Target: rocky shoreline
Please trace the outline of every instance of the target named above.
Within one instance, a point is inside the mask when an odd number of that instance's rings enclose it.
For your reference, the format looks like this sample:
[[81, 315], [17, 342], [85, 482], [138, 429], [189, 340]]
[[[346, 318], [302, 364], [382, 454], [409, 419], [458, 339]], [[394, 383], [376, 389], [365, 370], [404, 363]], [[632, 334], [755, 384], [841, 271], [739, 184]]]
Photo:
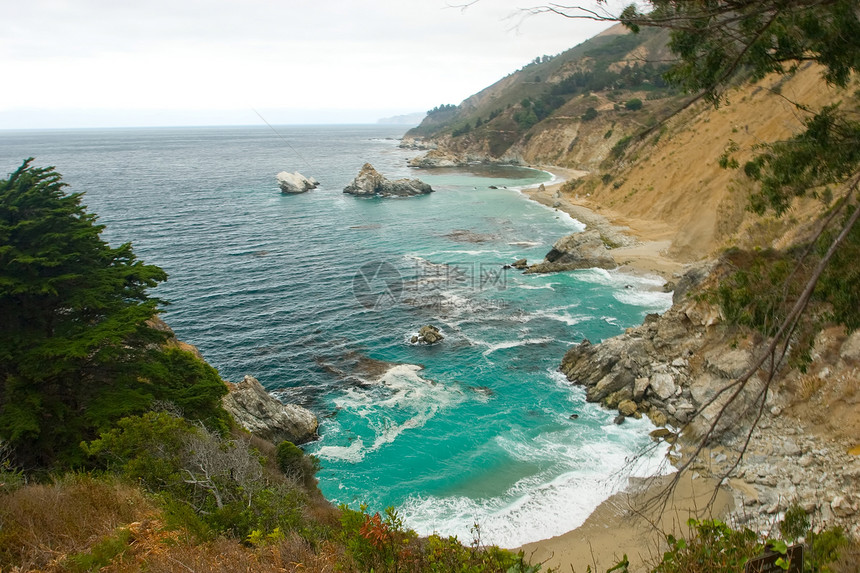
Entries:
[[[763, 372], [752, 376], [736, 400], [727, 405], [729, 392], [720, 393], [746, 372], [764, 343], [749, 336], [743, 338], [722, 324], [719, 308], [696, 296], [688, 296], [719, 277], [716, 260], [690, 265], [669, 260], [664, 254], [667, 245], [656, 236], [636, 237], [587, 208], [578, 208], [559, 194], [560, 183], [553, 188], [535, 188], [524, 192], [529, 198], [564, 211], [583, 222], [599, 237], [613, 236], [622, 247], [608, 250], [622, 270], [663, 276], [673, 293], [673, 306], [663, 315], [648, 315], [643, 324], [597, 344], [586, 341], [568, 350], [559, 367], [571, 383], [585, 388], [587, 400], [618, 411], [617, 424], [626, 418], [646, 416], [664, 431], [655, 433], [654, 439], [671, 442], [669, 460], [677, 467], [685, 465], [687, 478], [701, 478], [698, 487], [726, 492], [735, 503], [724, 504], [710, 515], [761, 531], [770, 530], [789, 506], [798, 505], [807, 511], [816, 527], [839, 525], [856, 538], [860, 538], [860, 450], [856, 436], [819, 436], [810, 420], [792, 414], [799, 374], [767, 389]], [[809, 367], [827, 377], [843, 371], [856, 374], [860, 361], [860, 331], [852, 336], [830, 339], [831, 350], [817, 349], [816, 356], [839, 357], [835, 365], [817, 361]], [[576, 529], [560, 539], [548, 540], [528, 546], [532, 551], [573, 549], [564, 545], [585, 539]], [[601, 508], [618, 505], [611, 497], [594, 512], [617, 516], [618, 512]], [[610, 542], [605, 548], [601, 563], [610, 564], [614, 545]], [[645, 257], [634, 262], [621, 260], [626, 252]], [[704, 435], [710, 435], [706, 446], [694, 457]], [[645, 488], [655, 495], [661, 486], [655, 483]], [[761, 410], [759, 422], [752, 428], [750, 423]], [[555, 557], [551, 564], [567, 565]], [[589, 535], [602, 535], [598, 529]]]

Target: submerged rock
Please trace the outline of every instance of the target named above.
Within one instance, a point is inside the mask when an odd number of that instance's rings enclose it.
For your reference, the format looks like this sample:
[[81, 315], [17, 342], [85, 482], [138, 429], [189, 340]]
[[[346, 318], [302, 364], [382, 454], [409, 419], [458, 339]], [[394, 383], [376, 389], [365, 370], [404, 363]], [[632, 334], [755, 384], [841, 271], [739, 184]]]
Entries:
[[306, 192], [319, 186], [319, 183], [313, 178], [307, 178], [298, 172], [290, 173], [285, 170], [277, 174], [277, 180], [282, 193], [287, 194], [296, 194]]
[[427, 194], [433, 191], [431, 186], [417, 179], [409, 179], [405, 178], [392, 181], [384, 177], [370, 163], [365, 163], [358, 174], [351, 183], [344, 188], [343, 192], [349, 194], [360, 196], [391, 196], [402, 197]]
[[571, 234], [557, 241], [546, 256], [543, 262], [533, 265], [526, 270], [527, 273], [543, 273], [565, 271], [590, 268], [615, 269], [617, 265], [607, 248], [600, 233], [595, 230], [588, 230], [583, 232]]
[[235, 385], [230, 385], [230, 391], [222, 400], [223, 406], [234, 418], [237, 422], [253, 434], [277, 444], [285, 440], [298, 444], [317, 439], [318, 420], [314, 414], [301, 406], [282, 403], [268, 393], [256, 378], [246, 375], [242, 381]]

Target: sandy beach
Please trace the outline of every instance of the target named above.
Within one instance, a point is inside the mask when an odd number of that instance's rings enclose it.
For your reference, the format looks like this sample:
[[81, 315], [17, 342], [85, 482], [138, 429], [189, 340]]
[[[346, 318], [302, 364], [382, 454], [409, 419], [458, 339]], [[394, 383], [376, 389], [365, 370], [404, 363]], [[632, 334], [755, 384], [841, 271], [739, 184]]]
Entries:
[[553, 166], [542, 166], [537, 167], [554, 175], [556, 179], [551, 185], [527, 189], [522, 192], [533, 200], [564, 212], [583, 223], [589, 228], [597, 229], [605, 237], [615, 243], [622, 245], [610, 251], [621, 271], [657, 275], [668, 281], [674, 279], [685, 270], [686, 265], [669, 257], [667, 253], [671, 243], [669, 238], [675, 234], [676, 229], [669, 228], [665, 224], [620, 217], [609, 212], [599, 213], [585, 205], [587, 199], [561, 192], [561, 187], [565, 181], [583, 176], [586, 172]]
[[[601, 503], [580, 527], [559, 536], [525, 545], [520, 548], [531, 563], [542, 563], [545, 569], [552, 567], [560, 571], [584, 572], [589, 565], [594, 572], [606, 570], [627, 555], [630, 572], [647, 571], [657, 563], [666, 547], [664, 539], [668, 534], [683, 535], [689, 533], [686, 523], [689, 518], [724, 518], [734, 507], [732, 495], [714, 480], [687, 473], [681, 476], [669, 495], [663, 497], [675, 474], [651, 478], [630, 478], [627, 488]], [[538, 167], [556, 176], [552, 184], [522, 191], [531, 199], [564, 212], [585, 224], [587, 228], [597, 229], [604, 237], [620, 246], [610, 250], [621, 271], [659, 276], [668, 281], [676, 280], [685, 270], [686, 265], [669, 257], [670, 238], [677, 232], [665, 224], [619, 217], [607, 210], [599, 213], [585, 205], [587, 199], [561, 191], [562, 184], [567, 180], [583, 176], [585, 172], [551, 166]]]
[[[733, 508], [732, 496], [714, 480], [685, 473], [667, 497], [661, 498], [674, 475], [643, 479], [631, 478], [627, 490], [613, 495], [599, 506], [580, 527], [559, 536], [525, 545], [520, 548], [530, 563], [542, 563], [544, 571], [551, 567], [563, 572], [584, 573], [589, 565], [594, 572], [607, 570], [626, 555], [630, 563], [629, 572], [636, 573], [647, 571], [658, 562], [666, 548], [664, 538], [668, 535], [686, 535], [688, 531], [686, 521], [692, 517], [699, 519], [725, 517]], [[714, 503], [709, 502], [716, 491]]]

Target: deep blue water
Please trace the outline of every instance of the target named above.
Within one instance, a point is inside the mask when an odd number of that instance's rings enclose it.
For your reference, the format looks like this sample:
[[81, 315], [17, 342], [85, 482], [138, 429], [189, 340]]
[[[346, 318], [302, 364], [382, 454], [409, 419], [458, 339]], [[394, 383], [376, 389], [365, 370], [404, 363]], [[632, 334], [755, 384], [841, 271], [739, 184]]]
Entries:
[[[616, 473], [647, 440], [648, 421], [613, 425], [612, 414], [585, 402], [582, 390], [571, 386], [555, 371], [566, 348], [586, 337], [595, 343], [641, 321], [646, 313], [666, 310], [672, 296], [657, 291], [661, 281], [594, 269], [539, 277], [501, 268], [521, 257], [539, 261], [557, 238], [583, 228], [566, 215], [527, 200], [517, 189], [550, 180], [548, 173], [516, 168], [416, 171], [405, 165], [414, 153], [397, 148], [398, 126], [281, 126], [276, 134], [267, 127], [0, 131], [0, 173], [12, 172], [26, 156], [35, 156], [37, 165], [54, 165], [106, 227], [104, 237], [113, 244], [131, 241], [139, 258], [164, 268], [171, 278], [152, 293], [170, 302], [163, 316], [182, 339], [197, 346], [225, 379], [236, 381], [251, 373], [280, 398], [310, 407], [321, 419], [321, 440], [306, 448], [321, 458], [320, 488], [335, 503], [367, 503], [372, 511], [394, 506], [421, 533], [437, 531], [467, 539], [473, 523], [481, 525], [483, 541], [512, 546], [562, 533], [581, 523], [596, 504], [624, 483]], [[366, 199], [344, 195], [341, 190], [367, 161], [388, 177], [418, 177], [435, 187], [435, 194], [405, 199]], [[302, 195], [283, 196], [274, 176], [283, 169], [318, 178], [322, 187]], [[410, 338], [424, 324], [439, 326], [446, 340], [432, 347], [410, 344]]]

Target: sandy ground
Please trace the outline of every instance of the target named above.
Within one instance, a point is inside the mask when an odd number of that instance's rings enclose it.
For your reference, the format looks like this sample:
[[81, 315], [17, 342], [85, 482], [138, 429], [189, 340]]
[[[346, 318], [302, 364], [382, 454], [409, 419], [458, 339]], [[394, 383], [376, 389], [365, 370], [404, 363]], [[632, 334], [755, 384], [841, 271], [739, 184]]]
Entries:
[[[581, 526], [565, 534], [521, 547], [530, 563], [544, 563], [544, 569], [551, 567], [563, 572], [585, 572], [589, 564], [593, 571], [605, 571], [627, 554], [631, 572], [646, 571], [658, 561], [666, 547], [662, 541], [667, 534], [683, 535], [688, 532], [686, 523], [689, 518], [725, 517], [733, 507], [732, 495], [713, 480], [683, 475], [669, 495], [660, 499], [673, 476], [644, 479], [632, 478], [628, 488], [604, 501]], [[564, 181], [582, 176], [584, 172], [557, 167], [539, 167], [558, 178], [552, 185], [523, 191], [531, 199], [563, 211], [591, 228], [597, 229], [606, 238], [620, 246], [610, 251], [622, 271], [659, 276], [668, 281], [675, 280], [684, 272], [686, 265], [668, 256], [671, 239], [679, 231], [664, 224], [615, 216], [610, 212], [598, 213], [584, 205], [584, 200], [559, 192]]]
[[558, 180], [550, 186], [528, 189], [523, 192], [533, 200], [565, 212], [585, 224], [587, 228], [596, 228], [606, 237], [623, 246], [612, 249], [611, 253], [621, 270], [645, 274], [655, 274], [667, 280], [673, 280], [682, 274], [686, 268], [684, 264], [669, 257], [667, 253], [671, 243], [669, 239], [678, 230], [650, 221], [643, 221], [617, 216], [599, 214], [584, 205], [585, 200], [578, 200], [575, 196], [561, 195], [560, 189], [564, 181], [582, 176], [585, 172], [552, 166], [543, 166], [539, 169], [552, 173]]
[[[733, 508], [732, 496], [714, 480], [684, 474], [668, 497], [660, 497], [673, 475], [646, 479], [632, 478], [627, 491], [616, 494], [601, 504], [580, 527], [557, 537], [521, 546], [529, 563], [543, 563], [543, 571], [551, 567], [558, 571], [584, 573], [589, 565], [595, 572], [608, 570], [626, 554], [630, 563], [629, 572], [636, 573], [647, 571], [657, 563], [666, 549], [665, 536], [670, 534], [679, 536], [688, 534], [687, 520], [692, 517], [699, 519], [724, 518]], [[710, 503], [715, 491], [716, 499]]]

